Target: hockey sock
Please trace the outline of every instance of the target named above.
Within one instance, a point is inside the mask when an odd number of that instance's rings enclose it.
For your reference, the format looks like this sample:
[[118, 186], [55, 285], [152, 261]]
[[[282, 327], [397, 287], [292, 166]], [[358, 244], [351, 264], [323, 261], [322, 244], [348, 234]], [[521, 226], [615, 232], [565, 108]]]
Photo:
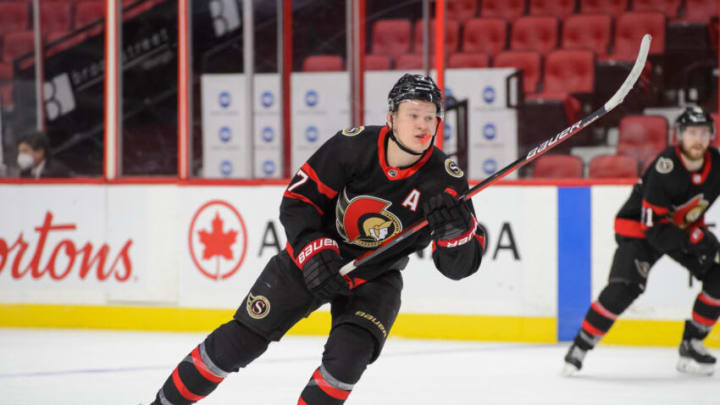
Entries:
[[359, 327], [348, 324], [344, 324], [337, 327], [332, 331], [325, 348], [323, 355], [322, 365], [316, 369], [301, 394], [297, 405], [336, 405], [343, 404], [373, 357], [375, 349], [375, 340], [370, 333]]
[[189, 354], [184, 358], [168, 378], [157, 394], [154, 404], [159, 405], [184, 405], [191, 404], [209, 395], [230, 372], [237, 371], [240, 367], [244, 367], [264, 352], [268, 345], [268, 341], [252, 332], [238, 322], [234, 320], [220, 326]]
[[612, 282], [605, 287], [601, 293], [597, 301], [593, 302], [591, 306], [588, 310], [582, 324], [582, 326], [574, 341], [577, 346], [584, 350], [591, 350], [602, 339], [612, 326], [617, 318], [639, 295], [641, 291], [638, 287], [624, 283]]
[[720, 298], [710, 296], [707, 292], [702, 291], [698, 294], [693, 307], [692, 320], [687, 321], [683, 335], [683, 340], [692, 339], [698, 339], [703, 340], [708, 335], [720, 316]]

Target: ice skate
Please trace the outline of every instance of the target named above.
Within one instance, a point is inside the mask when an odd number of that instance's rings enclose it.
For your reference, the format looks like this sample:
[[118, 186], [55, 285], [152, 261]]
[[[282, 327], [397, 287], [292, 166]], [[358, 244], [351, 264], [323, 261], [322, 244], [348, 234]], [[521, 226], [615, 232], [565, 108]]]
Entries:
[[576, 374], [582, 367], [582, 363], [587, 352], [579, 347], [574, 342], [570, 347], [564, 359], [565, 360], [565, 364], [561, 373], [562, 375], [567, 377]]
[[676, 368], [679, 372], [691, 374], [706, 375], [712, 375], [714, 372], [714, 367], [717, 359], [711, 355], [701, 340], [695, 339], [683, 340], [679, 348], [679, 359]]

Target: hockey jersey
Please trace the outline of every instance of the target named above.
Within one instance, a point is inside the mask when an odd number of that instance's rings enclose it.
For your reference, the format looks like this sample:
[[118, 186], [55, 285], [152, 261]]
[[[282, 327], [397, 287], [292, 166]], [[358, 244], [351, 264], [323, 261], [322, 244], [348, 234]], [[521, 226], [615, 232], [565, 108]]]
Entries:
[[619, 212], [615, 221], [615, 232], [623, 236], [637, 238], [647, 238], [648, 242], [659, 251], [663, 253], [687, 250], [688, 246], [699, 233], [698, 229], [704, 225], [704, 214], [716, 199], [720, 191], [720, 154], [716, 148], [710, 147], [706, 153], [702, 168], [694, 172], [689, 172], [681, 159], [681, 152], [678, 146], [671, 146], [658, 155], [633, 188], [631, 195]]
[[[286, 231], [288, 252], [300, 269], [307, 254], [326, 245], [337, 249], [345, 260], [350, 261], [377, 247], [415, 222], [423, 219], [422, 204], [434, 195], [447, 191], [456, 197], [468, 191], [467, 180], [462, 170], [440, 150], [432, 147], [413, 166], [402, 168], [389, 167], [386, 158], [389, 127], [367, 126], [340, 131], [319, 148], [301, 167], [292, 179], [284, 194], [280, 210], [280, 219]], [[478, 225], [454, 242], [444, 246], [433, 246], [432, 257], [437, 268], [445, 275], [453, 279], [460, 279], [477, 271], [484, 249], [484, 235]], [[383, 254], [353, 271], [347, 278], [352, 287], [374, 278], [406, 259], [408, 255], [426, 247], [432, 240], [430, 230], [425, 227]], [[474, 213], [472, 202], [468, 200], [469, 209]]]

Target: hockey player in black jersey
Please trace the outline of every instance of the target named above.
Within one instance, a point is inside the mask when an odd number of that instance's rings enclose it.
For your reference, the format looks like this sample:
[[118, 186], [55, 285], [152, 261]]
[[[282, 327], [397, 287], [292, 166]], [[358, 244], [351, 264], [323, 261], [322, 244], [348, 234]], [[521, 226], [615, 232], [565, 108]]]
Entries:
[[661, 256], [667, 255], [689, 270], [693, 276], [703, 283], [692, 310], [692, 318], [686, 321], [679, 351], [678, 371], [699, 374], [712, 374], [716, 360], [702, 343], [720, 316], [720, 244], [714, 234], [707, 229], [703, 216], [720, 192], [720, 155], [717, 149], [708, 146], [715, 133], [712, 117], [699, 107], [689, 107], [678, 118], [675, 125], [677, 145], [669, 147], [659, 155], [634, 187], [630, 196], [617, 215], [615, 222], [617, 247], [609, 276], [609, 282], [589, 309], [580, 329], [566, 355], [563, 374], [570, 375], [581, 369], [586, 352], [594, 347], [610, 329], [616, 319], [644, 291], [650, 269]]
[[[400, 78], [389, 93], [389, 108], [386, 125], [353, 128], [340, 131], [317, 150], [292, 178], [284, 194], [280, 209], [280, 219], [286, 231], [287, 247], [269, 261], [230, 321], [220, 326], [184, 358], [157, 393], [154, 404], [177, 405], [194, 403], [208, 395], [228, 374], [246, 366], [261, 355], [272, 341], [278, 341], [295, 323], [329, 301], [331, 306], [332, 325], [319, 368], [314, 370], [297, 403], [312, 405], [343, 404], [368, 365], [377, 359], [399, 311], [403, 280], [400, 272], [408, 262], [408, 255], [432, 243], [432, 258], [437, 269], [447, 277], [458, 281], [478, 271], [484, 249], [484, 233], [474, 216], [471, 201], [461, 201], [456, 198], [468, 190], [467, 179], [455, 163], [432, 144], [443, 113], [440, 91], [430, 77], [406, 74]], [[424, 216], [430, 224], [384, 254], [344, 276], [339, 273], [341, 266], [384, 242]]]

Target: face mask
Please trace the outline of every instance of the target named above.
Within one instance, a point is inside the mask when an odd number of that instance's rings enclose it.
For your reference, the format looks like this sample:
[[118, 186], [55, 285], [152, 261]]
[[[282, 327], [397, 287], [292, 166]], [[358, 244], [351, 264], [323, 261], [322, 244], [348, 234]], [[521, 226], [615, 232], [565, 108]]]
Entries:
[[25, 170], [33, 166], [34, 160], [32, 156], [32, 155], [25, 153], [20, 153], [17, 157], [17, 163], [21, 170]]

